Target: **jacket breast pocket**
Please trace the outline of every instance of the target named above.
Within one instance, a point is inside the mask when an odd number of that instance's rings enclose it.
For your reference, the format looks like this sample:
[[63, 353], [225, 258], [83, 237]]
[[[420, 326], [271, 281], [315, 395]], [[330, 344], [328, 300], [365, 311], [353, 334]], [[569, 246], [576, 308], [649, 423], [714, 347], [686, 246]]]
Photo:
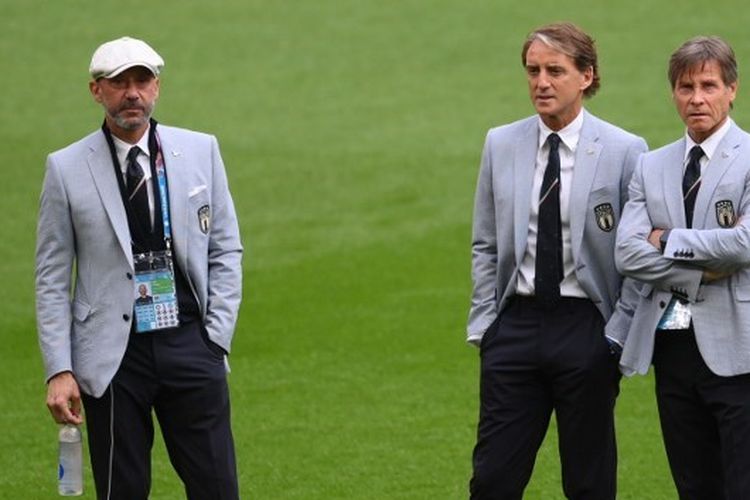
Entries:
[[610, 233], [614, 234], [620, 215], [619, 195], [616, 189], [612, 186], [602, 186], [594, 190], [590, 193], [588, 207], [589, 212], [586, 217], [592, 217], [598, 228], [605, 233]]
[[189, 197], [189, 213], [188, 224], [190, 225], [192, 234], [204, 235], [208, 235], [211, 227], [211, 221], [212, 217], [210, 199], [208, 192], [205, 188]]
[[738, 213], [740, 204], [739, 200], [742, 193], [738, 191], [738, 187], [744, 187], [744, 183], [738, 186], [726, 185], [722, 185], [718, 186], [713, 195], [709, 209], [709, 213], [706, 222], [706, 227], [710, 228], [714, 227], [729, 228], [734, 227], [740, 214]]

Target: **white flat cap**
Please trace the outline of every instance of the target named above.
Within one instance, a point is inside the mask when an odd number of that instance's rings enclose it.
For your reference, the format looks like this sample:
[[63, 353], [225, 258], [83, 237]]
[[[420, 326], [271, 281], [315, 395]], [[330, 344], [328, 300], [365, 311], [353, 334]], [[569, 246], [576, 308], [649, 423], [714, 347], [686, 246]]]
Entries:
[[157, 77], [165, 64], [160, 55], [144, 41], [128, 37], [124, 37], [119, 39], [107, 42], [99, 46], [93, 54], [90, 65], [89, 71], [93, 79], [106, 78], [112, 78], [130, 68], [137, 66], [143, 66], [150, 70]]

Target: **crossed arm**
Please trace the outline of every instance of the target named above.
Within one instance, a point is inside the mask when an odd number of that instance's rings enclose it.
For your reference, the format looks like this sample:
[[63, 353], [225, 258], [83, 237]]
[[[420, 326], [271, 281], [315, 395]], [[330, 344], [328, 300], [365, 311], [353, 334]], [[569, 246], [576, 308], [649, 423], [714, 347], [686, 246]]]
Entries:
[[644, 178], [643, 159], [641, 159], [629, 187], [629, 196], [617, 234], [616, 265], [622, 274], [670, 292], [680, 291], [686, 300], [694, 301], [701, 284], [723, 279], [750, 265], [750, 218], [741, 216], [750, 209], [750, 180], [745, 179], [745, 185], [738, 212], [740, 216], [733, 227], [708, 229], [666, 228], [655, 227], [646, 199], [646, 182]]

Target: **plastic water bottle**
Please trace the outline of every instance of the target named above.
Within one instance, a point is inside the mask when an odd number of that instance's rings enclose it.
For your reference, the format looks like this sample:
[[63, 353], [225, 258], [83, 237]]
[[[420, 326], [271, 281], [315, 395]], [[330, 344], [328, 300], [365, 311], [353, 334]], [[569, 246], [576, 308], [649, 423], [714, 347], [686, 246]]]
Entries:
[[80, 429], [76, 426], [71, 424], [66, 424], [61, 427], [59, 434], [58, 492], [62, 496], [77, 496], [82, 495], [83, 491], [82, 460], [82, 437]]

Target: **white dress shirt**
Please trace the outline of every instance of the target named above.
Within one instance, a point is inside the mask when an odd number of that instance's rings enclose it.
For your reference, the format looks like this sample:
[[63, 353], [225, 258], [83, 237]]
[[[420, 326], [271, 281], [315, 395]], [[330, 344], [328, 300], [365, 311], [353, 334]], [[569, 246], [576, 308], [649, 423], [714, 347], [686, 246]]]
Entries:
[[683, 168], [683, 175], [689, 161], [689, 152], [695, 145], [699, 145], [705, 154], [700, 160], [701, 176], [703, 175], [704, 169], [714, 154], [719, 144], [728, 132], [731, 126], [732, 122], [731, 118], [727, 118], [723, 124], [709, 137], [699, 144], [695, 143], [686, 131], [686, 147], [684, 155]]
[[[560, 285], [560, 296], [587, 298], [587, 295], [576, 278], [571, 246], [570, 217], [570, 197], [574, 171], [575, 156], [583, 123], [583, 108], [576, 118], [564, 128], [556, 132], [561, 140], [559, 149], [560, 165], [560, 213], [562, 228], [562, 245], [563, 279]], [[519, 271], [516, 292], [522, 295], [534, 295], [534, 285], [540, 191], [549, 155], [548, 136], [554, 132], [539, 119], [539, 139], [531, 197], [532, 201], [526, 250]]]

